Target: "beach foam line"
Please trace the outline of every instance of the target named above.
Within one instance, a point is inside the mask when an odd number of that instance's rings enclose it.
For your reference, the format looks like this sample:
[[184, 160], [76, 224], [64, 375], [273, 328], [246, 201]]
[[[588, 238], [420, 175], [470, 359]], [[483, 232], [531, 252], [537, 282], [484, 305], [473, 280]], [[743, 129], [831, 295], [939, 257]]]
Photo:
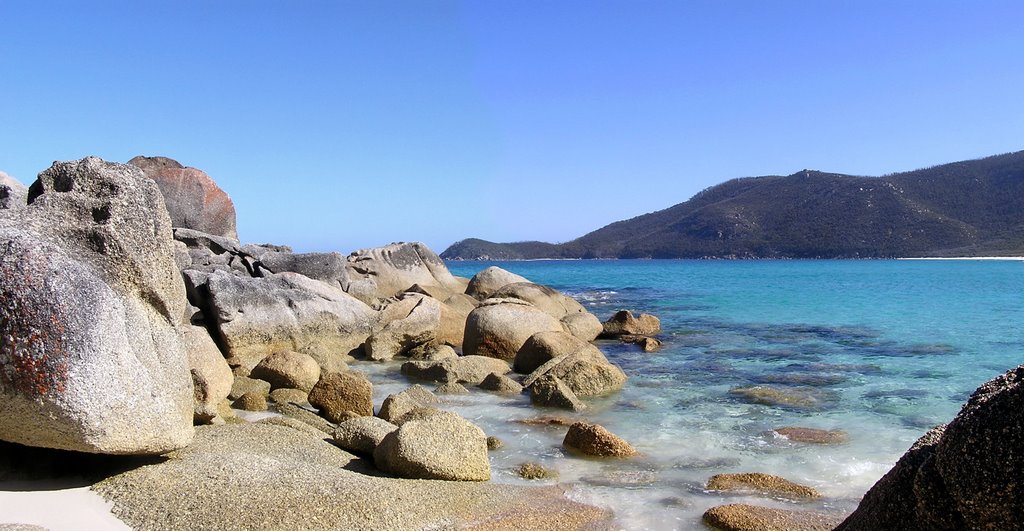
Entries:
[[52, 481], [0, 482], [0, 523], [32, 524], [44, 527], [52, 531], [68, 531], [86, 529], [98, 531], [123, 531], [131, 529], [111, 513], [111, 505], [87, 486], [68, 487], [66, 482]]

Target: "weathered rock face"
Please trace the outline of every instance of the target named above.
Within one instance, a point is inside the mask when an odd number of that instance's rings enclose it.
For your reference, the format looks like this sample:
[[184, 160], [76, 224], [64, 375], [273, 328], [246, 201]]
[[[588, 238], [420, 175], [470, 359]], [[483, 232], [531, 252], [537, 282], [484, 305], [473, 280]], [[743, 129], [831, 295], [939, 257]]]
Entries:
[[1007, 529], [1019, 527], [1020, 514], [1024, 514], [1024, 487], [1020, 479], [1024, 473], [1024, 424], [1020, 415], [1024, 408], [1024, 366], [1020, 366], [988, 382], [977, 389], [959, 413], [948, 425], [935, 428], [919, 439], [885, 476], [865, 495], [858, 508], [838, 529], [847, 530], [894, 528], [914, 529]]
[[158, 185], [167, 207], [173, 226], [187, 228], [238, 240], [235, 208], [230, 198], [207, 174], [197, 169], [183, 166], [176, 161], [165, 157], [149, 157], [139, 156], [132, 159], [127, 163], [139, 168]]
[[365, 346], [365, 352], [368, 359], [376, 361], [385, 361], [407, 352], [417, 346], [434, 342], [441, 324], [442, 304], [431, 297], [419, 294], [406, 293], [401, 300], [391, 305], [383, 314], [394, 313], [395, 308], [399, 314], [393, 316], [382, 328], [371, 335]]
[[517, 299], [489, 299], [469, 314], [466, 323], [463, 350], [466, 355], [481, 355], [511, 361], [529, 337], [538, 332], [547, 331], [564, 331], [558, 320], [528, 303]]
[[320, 379], [321, 369], [318, 363], [310, 356], [304, 353], [288, 351], [280, 351], [272, 354], [261, 360], [251, 372], [250, 377], [266, 381], [271, 384], [271, 389], [286, 388], [300, 389], [309, 392]]
[[483, 300], [488, 298], [496, 291], [509, 284], [525, 282], [528, 283], [528, 279], [495, 266], [491, 266], [478, 273], [470, 280], [465, 293], [479, 300]]
[[418, 379], [444, 383], [448, 382], [465, 383], [476, 385], [480, 383], [491, 373], [506, 374], [512, 369], [507, 363], [499, 359], [482, 356], [463, 356], [454, 358], [446, 358], [439, 361], [413, 361], [403, 364], [401, 368], [402, 374]]
[[288, 350], [306, 353], [315, 359], [325, 372], [342, 371], [346, 355], [359, 348], [369, 335], [375, 312], [365, 304], [339, 289], [294, 273], [281, 273], [262, 278], [246, 278], [219, 271], [208, 276], [202, 288], [209, 294], [210, 311], [221, 336], [229, 357], [242, 366], [250, 369], [271, 353]]
[[595, 340], [603, 329], [601, 322], [574, 299], [548, 287], [528, 282], [518, 282], [505, 285], [492, 294], [490, 298], [501, 299], [515, 299], [527, 302], [538, 308], [562, 323], [564, 329], [569, 333], [587, 342]]
[[126, 454], [160, 453], [186, 445], [192, 438], [193, 388], [186, 354], [177, 328], [185, 310], [184, 290], [176, 267], [169, 220], [158, 189], [134, 167], [108, 163], [94, 157], [57, 163], [41, 174], [29, 191], [29, 206], [15, 217], [0, 217], [0, 239], [5, 249], [0, 264], [0, 335], [9, 338], [0, 349], [0, 438], [22, 444], [88, 452]]
[[563, 446], [579, 451], [587, 455], [602, 457], [628, 457], [636, 454], [636, 450], [628, 443], [600, 425], [584, 422], [578, 422], [571, 425], [563, 441]]
[[28, 188], [18, 181], [0, 170], [0, 210], [10, 209], [9, 210], [23, 209], [27, 204]]
[[395, 243], [380, 248], [366, 249], [353, 252], [347, 259], [348, 292], [367, 303], [380, 299], [392, 297], [417, 285], [442, 299], [452, 294], [464, 292], [464, 285], [450, 273], [440, 258], [423, 243], [413, 243]]
[[372, 384], [360, 373], [351, 371], [342, 373], [327, 373], [322, 376], [317, 384], [313, 387], [308, 396], [309, 403], [321, 410], [322, 415], [333, 422], [339, 422], [345, 418], [344, 413], [349, 412], [364, 416], [373, 415], [372, 390]]
[[340, 423], [335, 431], [333, 438], [336, 444], [343, 449], [362, 455], [368, 455], [372, 456], [375, 449], [387, 435], [399, 428], [397, 426], [377, 417], [369, 416], [363, 416]]
[[444, 412], [406, 423], [397, 430], [387, 435], [374, 451], [374, 460], [378, 468], [404, 478], [417, 479], [432, 479], [462, 481], [485, 481], [490, 479], [490, 468], [487, 452], [486, 436], [480, 428], [454, 413]]
[[641, 314], [635, 317], [629, 310], [622, 310], [613, 315], [610, 319], [603, 324], [603, 330], [602, 337], [617, 337], [623, 335], [631, 335], [652, 336], [657, 335], [660, 331], [660, 320], [655, 316], [648, 314]]
[[443, 301], [441, 308], [441, 321], [437, 336], [437, 342], [447, 344], [461, 349], [464, 343], [465, 324], [468, 316], [477, 306], [475, 299], [464, 294], [454, 294]]
[[218, 406], [228, 395], [232, 388], [234, 376], [218, 348], [209, 335], [205, 328], [189, 325], [182, 325], [181, 332], [185, 351], [188, 357], [190, 370], [192, 376], [194, 396], [194, 420], [198, 423], [209, 423], [218, 417]]

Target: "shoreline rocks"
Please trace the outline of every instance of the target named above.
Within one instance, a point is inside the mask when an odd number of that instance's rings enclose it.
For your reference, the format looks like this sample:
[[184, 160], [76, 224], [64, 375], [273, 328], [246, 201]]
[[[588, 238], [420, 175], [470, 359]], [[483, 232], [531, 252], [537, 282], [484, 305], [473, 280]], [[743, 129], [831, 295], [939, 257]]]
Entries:
[[563, 442], [564, 447], [581, 452], [586, 455], [598, 457], [630, 457], [637, 454], [636, 450], [627, 442], [609, 431], [602, 426], [586, 422], [577, 422], [570, 425]]
[[710, 491], [718, 491], [744, 493], [753, 492], [776, 497], [799, 500], [820, 498], [821, 494], [813, 488], [798, 484], [781, 477], [762, 473], [742, 473], [740, 474], [718, 474], [711, 477], [708, 481], [706, 489]]

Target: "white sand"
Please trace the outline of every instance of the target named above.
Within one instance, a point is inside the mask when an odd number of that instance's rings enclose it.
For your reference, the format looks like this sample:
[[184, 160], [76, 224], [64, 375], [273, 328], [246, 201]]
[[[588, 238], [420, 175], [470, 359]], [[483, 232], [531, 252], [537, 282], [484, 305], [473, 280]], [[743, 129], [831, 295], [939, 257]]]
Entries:
[[81, 482], [74, 484], [35, 481], [33, 482], [0, 482], [0, 523], [10, 523], [33, 524], [55, 531], [90, 529], [100, 531], [115, 530], [129, 530], [129, 527], [112, 515], [109, 504], [86, 486], [80, 486]]

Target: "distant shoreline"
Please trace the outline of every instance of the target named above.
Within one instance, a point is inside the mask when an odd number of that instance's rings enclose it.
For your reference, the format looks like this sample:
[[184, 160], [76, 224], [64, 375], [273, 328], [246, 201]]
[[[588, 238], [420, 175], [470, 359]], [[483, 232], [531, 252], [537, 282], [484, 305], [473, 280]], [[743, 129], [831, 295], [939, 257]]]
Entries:
[[891, 260], [914, 261], [968, 261], [972, 260], [983, 261], [1024, 261], [1024, 256], [963, 256], [959, 257], [867, 257], [803, 258], [781, 257], [712, 257], [690, 258], [572, 258], [475, 258], [471, 259], [461, 258], [444, 258], [444, 262], [527, 262], [550, 261], [601, 261], [634, 260], [654, 261], [661, 260], [725, 261], [775, 261], [820, 260], [826, 261], [831, 260], [839, 261], [846, 260]]
[[1024, 261], [1024, 256], [984, 256], [980, 257], [916, 257], [896, 258], [896, 260], [974, 260], [1007, 261]]

